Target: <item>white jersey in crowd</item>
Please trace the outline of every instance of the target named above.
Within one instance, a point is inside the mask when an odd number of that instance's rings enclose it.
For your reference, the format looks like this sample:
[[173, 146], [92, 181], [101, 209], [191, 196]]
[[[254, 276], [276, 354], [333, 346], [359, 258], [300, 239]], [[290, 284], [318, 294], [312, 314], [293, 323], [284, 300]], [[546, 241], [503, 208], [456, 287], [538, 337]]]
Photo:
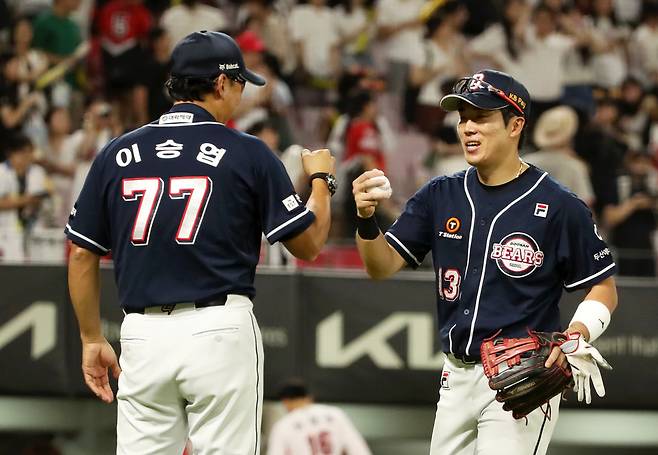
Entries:
[[318, 404], [311, 404], [291, 412], [278, 421], [274, 426], [270, 434], [267, 455], [372, 455], [362, 436], [358, 432], [344, 412], [337, 407]]

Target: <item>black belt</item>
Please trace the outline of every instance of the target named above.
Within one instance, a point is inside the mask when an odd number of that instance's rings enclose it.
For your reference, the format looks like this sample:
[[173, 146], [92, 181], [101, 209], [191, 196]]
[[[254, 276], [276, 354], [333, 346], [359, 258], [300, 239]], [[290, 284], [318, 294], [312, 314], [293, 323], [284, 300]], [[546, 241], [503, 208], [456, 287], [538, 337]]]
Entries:
[[[227, 300], [227, 296], [225, 295], [212, 300], [203, 302], [194, 302], [195, 308], [204, 308], [208, 307], [221, 306], [225, 305]], [[160, 310], [164, 313], [171, 313], [175, 309], [177, 304], [166, 304], [164, 305], [160, 305]], [[125, 308], [124, 310], [126, 314], [136, 313], [140, 314], [144, 314], [145, 312], [144, 308]], [[188, 302], [181, 302], [178, 304], [183, 304]], [[153, 307], [158, 307], [157, 305]]]
[[466, 364], [472, 364], [481, 363], [481, 356], [467, 355], [453, 354], [456, 359]]

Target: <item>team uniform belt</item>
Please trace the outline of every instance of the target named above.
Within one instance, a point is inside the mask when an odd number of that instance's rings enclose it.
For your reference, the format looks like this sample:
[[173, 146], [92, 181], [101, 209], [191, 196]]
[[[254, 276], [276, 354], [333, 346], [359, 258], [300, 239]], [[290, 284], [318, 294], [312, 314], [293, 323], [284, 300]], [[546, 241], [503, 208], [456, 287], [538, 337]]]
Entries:
[[159, 314], [163, 313], [172, 314], [170, 313], [177, 309], [190, 308], [197, 308], [195, 309], [219, 306], [225, 306], [228, 295], [224, 295], [209, 301], [201, 302], [185, 302], [181, 303], [152, 306], [145, 308], [125, 308], [124, 311], [127, 314], [135, 313], [142, 314], [152, 314], [154, 313]]
[[472, 364], [481, 363], [481, 358], [478, 354], [477, 356], [473, 355], [457, 354], [451, 354], [455, 357], [454, 358], [465, 364]]

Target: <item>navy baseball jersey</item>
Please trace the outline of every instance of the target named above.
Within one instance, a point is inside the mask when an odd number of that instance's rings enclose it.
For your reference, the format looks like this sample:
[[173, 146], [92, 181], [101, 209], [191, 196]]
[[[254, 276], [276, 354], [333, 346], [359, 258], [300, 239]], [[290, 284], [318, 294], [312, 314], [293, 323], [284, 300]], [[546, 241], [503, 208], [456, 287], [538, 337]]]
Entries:
[[403, 213], [385, 235], [388, 241], [413, 268], [419, 265], [430, 250], [436, 274], [437, 302], [440, 334], [443, 350], [458, 355], [478, 356], [481, 341], [502, 329], [501, 336], [516, 337], [527, 335], [526, 328], [542, 331], [560, 331], [558, 304], [564, 287], [568, 291], [590, 287], [615, 273], [616, 266], [608, 248], [598, 233], [589, 210], [583, 202], [540, 169], [530, 165], [528, 170], [511, 182], [498, 186], [485, 186], [479, 180], [474, 167], [455, 175], [434, 178], [424, 186], [409, 200]]
[[293, 237], [311, 225], [315, 216], [302, 203], [278, 157], [259, 139], [233, 130], [217, 122], [207, 111], [191, 103], [176, 105], [158, 120], [111, 141], [95, 159], [66, 227], [67, 236], [74, 243], [100, 255], [112, 252], [121, 307], [133, 309], [183, 302], [204, 302], [229, 293], [255, 296], [253, 281], [260, 251], [262, 232], [271, 243]]

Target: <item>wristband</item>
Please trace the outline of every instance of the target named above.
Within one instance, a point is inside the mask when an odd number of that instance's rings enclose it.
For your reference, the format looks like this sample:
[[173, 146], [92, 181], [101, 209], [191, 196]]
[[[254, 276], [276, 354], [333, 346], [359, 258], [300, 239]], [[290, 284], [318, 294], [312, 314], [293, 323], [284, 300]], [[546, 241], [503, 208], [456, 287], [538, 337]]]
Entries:
[[381, 233], [378, 225], [374, 215], [368, 218], [363, 218], [357, 215], [357, 232], [360, 238], [367, 240], [373, 240], [377, 238]]
[[570, 325], [574, 322], [579, 322], [586, 326], [590, 335], [588, 342], [591, 343], [602, 335], [607, 328], [611, 319], [611, 315], [609, 309], [603, 303], [593, 300], [585, 300], [579, 304], [579, 305], [571, 320]]

